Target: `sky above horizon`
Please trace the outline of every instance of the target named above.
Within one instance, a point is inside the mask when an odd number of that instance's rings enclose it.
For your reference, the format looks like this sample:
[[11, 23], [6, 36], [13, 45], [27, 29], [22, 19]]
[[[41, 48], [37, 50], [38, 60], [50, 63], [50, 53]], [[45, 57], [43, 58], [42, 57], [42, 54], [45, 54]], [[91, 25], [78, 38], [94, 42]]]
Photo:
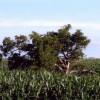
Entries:
[[65, 25], [70, 24], [72, 25], [72, 32], [75, 32], [77, 28], [78, 29], [81, 29], [84, 34], [90, 39], [91, 39], [91, 43], [88, 46], [84, 51], [87, 57], [91, 57], [100, 58], [100, 52], [99, 54], [100, 48], [100, 42], [99, 44], [100, 36], [100, 0], [1, 0], [0, 3], [0, 44], [4, 37], [8, 36], [13, 38], [15, 35], [19, 35], [22, 34], [27, 35], [31, 33], [33, 31], [35, 31], [41, 34], [45, 34], [48, 31], [56, 31], [60, 28]]

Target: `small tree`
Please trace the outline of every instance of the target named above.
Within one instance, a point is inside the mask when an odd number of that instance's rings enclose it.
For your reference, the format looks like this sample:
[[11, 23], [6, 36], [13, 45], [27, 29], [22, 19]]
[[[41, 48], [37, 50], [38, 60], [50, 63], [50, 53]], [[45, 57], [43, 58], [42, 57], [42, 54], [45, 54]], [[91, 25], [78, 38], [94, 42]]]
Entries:
[[8, 58], [8, 65], [10, 69], [20, 68], [18, 67], [23, 68], [24, 68], [30, 64], [27, 64], [31, 61], [30, 60], [26, 58], [26, 53], [28, 52], [23, 51], [23, 48], [26, 47], [27, 39], [27, 37], [23, 35], [19, 35], [21, 36], [15, 36], [15, 40], [11, 40], [11, 38], [9, 37], [5, 37], [3, 41], [1, 46], [0, 46], [3, 57], [4, 56]]

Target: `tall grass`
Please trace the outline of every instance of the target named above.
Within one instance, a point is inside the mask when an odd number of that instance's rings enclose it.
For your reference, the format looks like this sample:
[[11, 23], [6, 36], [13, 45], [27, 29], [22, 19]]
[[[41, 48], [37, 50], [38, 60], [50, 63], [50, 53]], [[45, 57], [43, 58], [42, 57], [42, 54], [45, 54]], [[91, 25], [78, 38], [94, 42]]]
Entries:
[[0, 70], [0, 100], [99, 100], [100, 98], [100, 76], [95, 75], [89, 76], [80, 76], [82, 77], [72, 75], [70, 76], [65, 75], [61, 73], [55, 72], [41, 71], [43, 70], [39, 71], [27, 70], [28, 71], [16, 70], [10, 71], [6, 70], [2, 69], [4, 70]]
[[80, 76], [72, 75], [68, 76], [62, 73], [54, 72], [52, 70], [52, 72], [44, 70], [34, 71], [34, 67], [33, 69], [25, 70], [15, 70], [9, 71], [7, 66], [7, 62], [5, 61], [3, 61], [0, 65], [0, 100], [100, 100], [100, 63], [100, 59], [85, 59], [74, 63], [73, 62], [72, 69], [78, 69], [82, 68], [84, 69], [86, 68], [91, 69], [99, 73], [99, 74], [95, 75], [88, 75]]

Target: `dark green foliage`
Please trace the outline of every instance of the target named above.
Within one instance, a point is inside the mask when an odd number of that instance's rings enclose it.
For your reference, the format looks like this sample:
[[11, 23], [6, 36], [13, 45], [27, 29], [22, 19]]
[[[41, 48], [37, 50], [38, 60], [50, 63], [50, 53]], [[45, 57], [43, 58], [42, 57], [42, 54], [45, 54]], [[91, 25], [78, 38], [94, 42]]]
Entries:
[[14, 53], [13, 56], [8, 58], [8, 64], [10, 71], [12, 69], [16, 69], [20, 68], [24, 69], [30, 67], [28, 66], [32, 65], [32, 61], [28, 59], [23, 56], [21, 58], [21, 55], [20, 57], [18, 53]]
[[8, 52], [12, 50], [13, 48], [13, 40], [10, 39], [10, 37], [5, 37], [3, 41], [1, 46], [0, 47], [1, 51], [3, 51], [3, 55], [6, 56], [7, 56]]
[[80, 30], [78, 30], [73, 34], [70, 33], [71, 25], [69, 24], [58, 30], [58, 32], [47, 32], [47, 34], [43, 35], [38, 34], [38, 33], [33, 31], [32, 34], [29, 35], [29, 37], [23, 36], [25, 35], [15, 36], [15, 39], [13, 40], [9, 37], [4, 38], [4, 39], [1, 46], [0, 47], [1, 51], [3, 55], [4, 56], [8, 57], [8, 64], [10, 69], [21, 68], [23, 69], [24, 68], [28, 67], [32, 65], [34, 65], [40, 68], [41, 67], [43, 67], [52, 70], [50, 69], [54, 69], [56, 62], [57, 64], [58, 59], [58, 55], [61, 54], [63, 55], [63, 58], [69, 61], [76, 60], [82, 58], [84, 55], [85, 54], [81, 51], [87, 46], [90, 41]]
[[70, 60], [76, 60], [81, 58], [85, 55], [84, 54], [82, 51], [85, 47], [86, 49], [86, 47], [90, 41], [91, 40], [87, 39], [86, 35], [85, 37], [84, 34], [79, 30], [78, 30], [73, 34], [72, 35], [69, 31], [71, 27], [69, 24], [68, 26], [66, 26], [62, 29], [61, 29], [57, 32], [59, 33], [58, 36], [60, 41], [60, 45], [61, 43], [62, 45], [61, 53], [64, 55], [65, 59]]
[[2, 54], [0, 52], [0, 63], [2, 60]]
[[56, 50], [56, 48], [52, 45], [56, 45], [58, 42], [56, 39], [56, 38], [49, 36], [44, 36], [44, 37], [40, 35], [35, 32], [34, 33], [30, 35], [30, 37], [32, 40], [33, 45], [35, 46], [36, 52], [33, 54], [35, 62], [35, 65], [39, 67], [44, 67], [49, 69], [53, 69], [51, 68], [55, 66], [53, 65], [57, 62], [58, 50]]
[[15, 40], [11, 40], [10, 37], [8, 37], [4, 38], [3, 42], [1, 46], [1, 50], [3, 55], [7, 57], [8, 57], [8, 63], [9, 69], [15, 69], [21, 67], [19, 68], [24, 68], [29, 66], [29, 65], [33, 63], [29, 61], [30, 60], [26, 58], [25, 53], [24, 55], [22, 54], [23, 52], [26, 53], [21, 49], [26, 46], [27, 41], [27, 37], [23, 35], [19, 35], [21, 36], [15, 36]]

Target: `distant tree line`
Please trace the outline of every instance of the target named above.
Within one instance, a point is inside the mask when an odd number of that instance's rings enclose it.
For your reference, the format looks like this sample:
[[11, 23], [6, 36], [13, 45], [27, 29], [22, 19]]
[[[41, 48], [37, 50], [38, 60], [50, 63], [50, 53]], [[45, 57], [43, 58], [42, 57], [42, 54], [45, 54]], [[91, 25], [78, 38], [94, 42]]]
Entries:
[[[12, 39], [9, 37], [5, 37], [1, 45], [0, 44], [0, 49], [1, 53], [0, 56], [0, 60], [2, 60], [2, 57], [7, 57], [8, 61], [9, 70], [10, 69], [15, 69], [20, 68], [25, 69], [23, 68], [28, 68], [32, 65], [33, 65], [39, 68], [44, 68], [51, 69], [55, 68], [55, 66], [60, 69], [63, 70], [67, 68], [68, 70], [68, 62], [69, 64], [71, 60], [72, 61], [80, 59], [84, 57], [83, 49], [86, 48], [90, 41], [80, 30], [76, 30], [73, 34], [71, 34], [70, 29], [71, 29], [71, 25], [69, 24], [63, 27], [56, 32], [52, 31], [51, 32], [47, 32], [45, 35], [41, 35], [38, 33], [34, 31], [27, 37], [24, 35], [17, 36], [17, 34], [14, 39]], [[60, 57], [59, 54], [63, 56], [63, 58]]]

